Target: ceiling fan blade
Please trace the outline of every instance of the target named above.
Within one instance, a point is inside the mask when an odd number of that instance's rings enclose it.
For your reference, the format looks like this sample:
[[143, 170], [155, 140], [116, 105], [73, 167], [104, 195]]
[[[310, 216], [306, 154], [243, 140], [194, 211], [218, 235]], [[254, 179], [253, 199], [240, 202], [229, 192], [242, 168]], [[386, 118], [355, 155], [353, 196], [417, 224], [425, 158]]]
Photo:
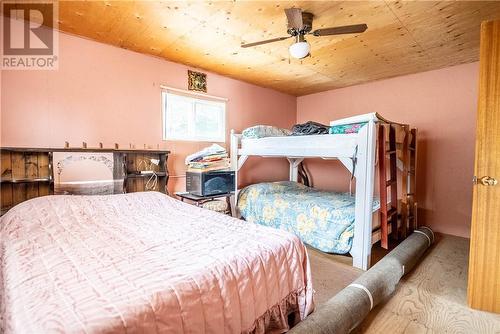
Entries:
[[344, 34], [361, 33], [367, 30], [367, 28], [368, 28], [366, 24], [356, 24], [358, 25], [353, 25], [334, 27], [330, 28], [318, 29], [312, 32], [313, 36], [318, 36], [337, 35]]
[[287, 17], [288, 26], [288, 30], [294, 28], [298, 30], [300, 30], [303, 28], [303, 24], [302, 11], [300, 8], [289, 8], [284, 10]]
[[280, 37], [267, 40], [266, 40], [255, 42], [244, 44], [241, 45], [241, 47], [245, 48], [270, 43], [284, 40], [290, 38], [291, 38], [291, 36], [288, 36], [284, 37]]

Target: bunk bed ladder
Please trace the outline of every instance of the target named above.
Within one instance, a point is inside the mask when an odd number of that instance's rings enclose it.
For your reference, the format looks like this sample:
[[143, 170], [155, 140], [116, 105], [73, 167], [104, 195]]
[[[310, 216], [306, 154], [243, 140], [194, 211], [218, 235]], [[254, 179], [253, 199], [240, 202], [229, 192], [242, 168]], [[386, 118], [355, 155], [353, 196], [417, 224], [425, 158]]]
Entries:
[[[389, 246], [389, 234], [388, 225], [391, 224], [391, 234], [394, 239], [398, 240], [398, 209], [397, 205], [398, 201], [397, 184], [397, 162], [396, 135], [394, 126], [388, 125], [389, 131], [388, 137], [389, 147], [387, 151], [386, 140], [386, 127], [380, 124], [378, 134], [378, 154], [380, 198], [380, 218], [381, 240], [381, 246], [387, 250]], [[390, 188], [390, 203], [388, 203], [388, 188]], [[390, 180], [387, 180], [387, 168], [389, 169]], [[387, 157], [389, 161], [389, 166], [387, 166]]]
[[409, 151], [410, 137], [411, 135], [409, 126], [405, 125], [403, 128], [404, 133], [404, 137], [401, 149], [402, 151], [402, 158], [401, 156], [402, 164], [401, 187], [401, 202], [398, 206], [400, 210], [400, 225], [401, 235], [403, 239], [407, 237], [409, 227], [411, 231], [411, 228], [409, 218], [409, 203], [410, 199], [411, 199], [409, 195], [410, 191], [409, 187], [410, 175], [410, 155]]
[[407, 201], [408, 223], [410, 232], [418, 228], [417, 214], [416, 187], [416, 178], [417, 156], [417, 129], [414, 128], [410, 130], [411, 136], [411, 140], [408, 144], [409, 155], [409, 159], [407, 195]]

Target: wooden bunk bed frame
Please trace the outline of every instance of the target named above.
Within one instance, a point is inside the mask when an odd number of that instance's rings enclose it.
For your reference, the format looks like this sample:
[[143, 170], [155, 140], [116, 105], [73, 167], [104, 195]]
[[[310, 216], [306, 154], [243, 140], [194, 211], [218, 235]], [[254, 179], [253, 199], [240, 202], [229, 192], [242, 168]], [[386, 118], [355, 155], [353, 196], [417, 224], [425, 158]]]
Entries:
[[[380, 241], [383, 248], [389, 248], [389, 235], [396, 239], [406, 237], [408, 229], [412, 230], [417, 227], [415, 194], [416, 150], [416, 131], [407, 125], [388, 121], [375, 113], [370, 113], [330, 122], [330, 126], [367, 122], [357, 134], [333, 135], [319, 135], [315, 140], [334, 140], [339, 144], [331, 147], [290, 145], [277, 145], [277, 147], [249, 148], [242, 146], [241, 135], [231, 131], [231, 165], [235, 173], [235, 211], [237, 214], [238, 188], [238, 173], [249, 156], [274, 157], [285, 157], [290, 163], [289, 180], [297, 182], [299, 164], [306, 158], [338, 159], [354, 176], [356, 182], [354, 239], [350, 253], [353, 258], [353, 266], [365, 270], [370, 267], [371, 249], [373, 244]], [[380, 216], [373, 214], [373, 196], [375, 191], [376, 171], [378, 171], [381, 203]], [[396, 143], [395, 126], [401, 126], [405, 133], [403, 143]], [[399, 178], [397, 174], [397, 147], [402, 151], [402, 172]], [[398, 178], [402, 180], [401, 198], [398, 198]], [[379, 220], [379, 229], [373, 230], [374, 220]], [[308, 137], [294, 137], [295, 145], [304, 141], [299, 138]], [[390, 167], [390, 177], [387, 181], [387, 159]], [[391, 189], [391, 199], [388, 203], [387, 186]]]
[[[401, 238], [406, 238], [407, 235], [417, 228], [417, 217], [416, 213], [417, 207], [416, 196], [416, 129], [412, 129], [407, 125], [403, 125], [404, 136], [402, 141], [398, 143], [396, 139], [396, 129], [394, 124], [386, 124], [384, 125], [379, 125], [378, 134], [378, 143], [384, 142], [386, 145], [377, 145], [377, 149], [378, 161], [377, 165], [379, 184], [379, 193], [381, 206], [380, 211], [380, 226], [381, 234], [380, 241], [383, 248], [388, 249], [390, 235], [396, 241]], [[401, 173], [398, 177], [398, 161], [397, 156], [398, 150], [401, 150]], [[401, 192], [398, 192], [398, 185], [400, 186]], [[397, 231], [397, 233], [392, 233], [392, 231]]]

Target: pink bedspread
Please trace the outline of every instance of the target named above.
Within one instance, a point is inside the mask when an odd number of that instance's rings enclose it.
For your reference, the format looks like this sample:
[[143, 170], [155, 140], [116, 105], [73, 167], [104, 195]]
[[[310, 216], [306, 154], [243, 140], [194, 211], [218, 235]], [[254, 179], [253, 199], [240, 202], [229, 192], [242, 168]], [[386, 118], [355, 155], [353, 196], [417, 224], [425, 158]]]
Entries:
[[97, 196], [48, 196], [27, 201], [10, 210], [0, 221], [0, 333], [239, 333], [284, 332], [288, 327], [288, 318], [303, 319], [313, 308], [310, 270], [306, 249], [298, 238], [289, 233], [252, 224], [180, 202], [162, 194], [149, 192], [123, 195]]

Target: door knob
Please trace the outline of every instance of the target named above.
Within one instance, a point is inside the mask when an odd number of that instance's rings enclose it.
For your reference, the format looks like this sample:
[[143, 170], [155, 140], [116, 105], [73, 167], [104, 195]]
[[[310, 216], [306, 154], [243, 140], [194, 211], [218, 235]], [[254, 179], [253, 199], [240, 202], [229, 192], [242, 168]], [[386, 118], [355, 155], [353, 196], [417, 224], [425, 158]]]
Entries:
[[478, 179], [479, 183], [486, 186], [494, 186], [498, 184], [498, 180], [492, 177], [488, 176], [484, 176]]

